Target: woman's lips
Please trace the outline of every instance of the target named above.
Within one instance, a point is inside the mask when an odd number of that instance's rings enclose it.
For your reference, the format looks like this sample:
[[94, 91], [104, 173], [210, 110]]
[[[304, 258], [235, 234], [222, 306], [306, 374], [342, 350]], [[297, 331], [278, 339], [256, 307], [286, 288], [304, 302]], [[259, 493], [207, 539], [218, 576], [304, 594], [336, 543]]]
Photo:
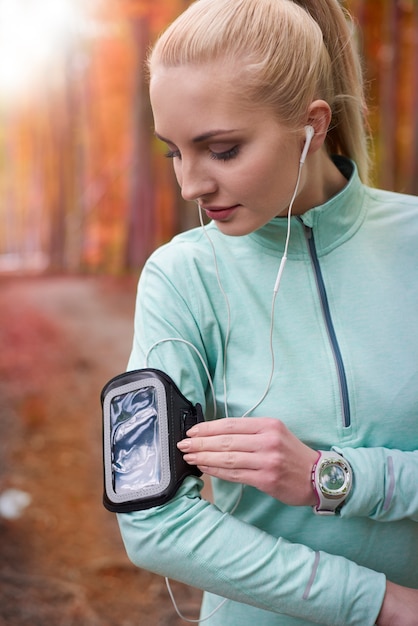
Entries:
[[209, 218], [213, 220], [220, 221], [224, 221], [228, 219], [236, 210], [240, 205], [235, 205], [230, 207], [217, 207], [213, 206], [209, 207], [203, 207], [204, 210]]

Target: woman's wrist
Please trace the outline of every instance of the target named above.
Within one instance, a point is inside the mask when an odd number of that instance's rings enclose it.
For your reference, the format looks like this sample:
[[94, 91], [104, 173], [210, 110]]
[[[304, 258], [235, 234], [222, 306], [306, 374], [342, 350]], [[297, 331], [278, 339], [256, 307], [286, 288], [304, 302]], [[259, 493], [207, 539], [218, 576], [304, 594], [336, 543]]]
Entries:
[[401, 586], [387, 580], [386, 591], [380, 612], [376, 622], [376, 626], [417, 626], [418, 604], [418, 589], [413, 589]]

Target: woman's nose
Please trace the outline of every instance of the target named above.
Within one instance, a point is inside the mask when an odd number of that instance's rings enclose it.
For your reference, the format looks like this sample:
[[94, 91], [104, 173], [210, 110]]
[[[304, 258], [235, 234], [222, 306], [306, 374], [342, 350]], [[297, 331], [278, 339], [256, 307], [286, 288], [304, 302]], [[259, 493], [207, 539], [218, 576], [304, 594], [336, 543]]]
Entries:
[[178, 171], [176, 172], [178, 181], [181, 189], [181, 194], [185, 201], [195, 201], [202, 197], [213, 193], [216, 189], [216, 183], [207, 170], [203, 165], [193, 162], [188, 162], [184, 160], [180, 162]]

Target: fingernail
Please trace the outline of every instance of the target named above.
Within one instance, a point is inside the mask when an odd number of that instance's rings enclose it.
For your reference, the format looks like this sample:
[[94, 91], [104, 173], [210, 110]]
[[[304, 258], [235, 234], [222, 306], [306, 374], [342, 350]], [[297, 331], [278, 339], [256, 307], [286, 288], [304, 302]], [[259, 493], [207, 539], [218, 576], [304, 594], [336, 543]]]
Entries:
[[189, 449], [191, 444], [189, 440], [185, 439], [177, 443], [177, 446], [180, 450], [185, 451]]

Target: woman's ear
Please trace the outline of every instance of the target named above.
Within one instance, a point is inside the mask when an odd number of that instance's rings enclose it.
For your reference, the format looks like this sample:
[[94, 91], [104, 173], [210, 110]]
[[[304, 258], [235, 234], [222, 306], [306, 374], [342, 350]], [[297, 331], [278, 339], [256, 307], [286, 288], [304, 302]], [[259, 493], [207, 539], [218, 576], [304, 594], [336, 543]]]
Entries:
[[315, 152], [322, 147], [325, 141], [330, 123], [331, 123], [332, 114], [331, 109], [327, 102], [323, 100], [314, 100], [309, 107], [306, 124], [313, 127], [314, 131], [314, 135], [310, 145], [309, 152]]

